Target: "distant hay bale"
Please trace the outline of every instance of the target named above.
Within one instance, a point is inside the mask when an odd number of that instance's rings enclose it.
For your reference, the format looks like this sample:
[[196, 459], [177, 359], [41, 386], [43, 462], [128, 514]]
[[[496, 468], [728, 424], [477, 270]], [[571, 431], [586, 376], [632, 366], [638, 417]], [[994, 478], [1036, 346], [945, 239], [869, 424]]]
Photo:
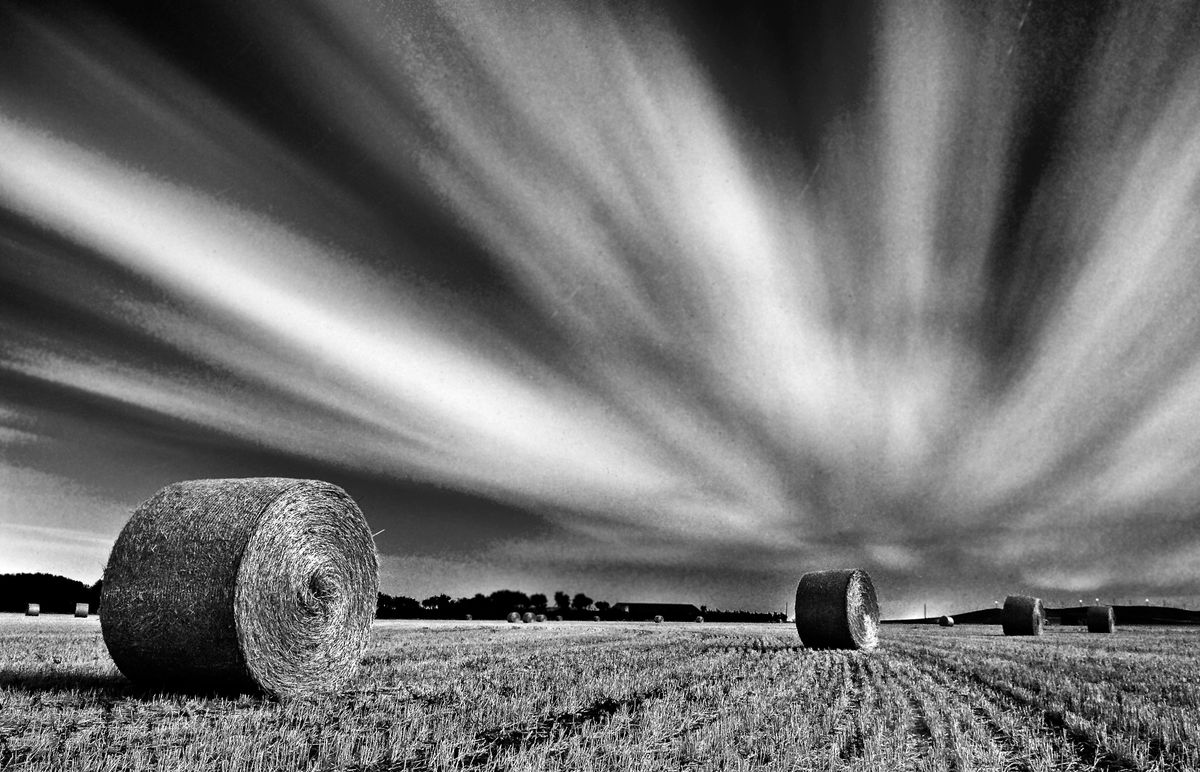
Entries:
[[664, 619], [662, 615], [655, 615], [653, 618], [654, 623], [659, 624], [657, 623], [661, 623], [665, 620]]
[[1115, 629], [1115, 620], [1112, 606], [1092, 606], [1087, 608], [1086, 619], [1087, 628], [1089, 633], [1113, 633]]
[[27, 608], [25, 614], [27, 616], [40, 616], [40, 604], [36, 603], [28, 603]]
[[75, 606], [74, 616], [78, 618], [86, 618], [89, 616], [90, 610], [89, 604], [85, 603], [77, 603]]
[[559, 615], [555, 615], [554, 621], [560, 622], [563, 621], [563, 616]]
[[698, 616], [694, 619], [696, 623], [704, 623], [704, 620], [705, 621], [703, 616]]
[[372, 535], [359, 508], [343, 489], [325, 482], [277, 478], [191, 480], [166, 486], [136, 509], [117, 539], [103, 574], [101, 625], [105, 642], [119, 670], [135, 683], [168, 690], [260, 691], [277, 697], [337, 689], [354, 675], [369, 638], [378, 592], [378, 563]]
[[544, 614], [537, 614], [534, 618], [535, 623], [544, 623], [547, 618]]
[[471, 621], [473, 620], [473, 616], [471, 614], [467, 614], [463, 617], [465, 621]]
[[955, 621], [953, 617], [948, 615], [943, 615], [938, 618], [938, 625], [942, 627], [952, 627], [955, 625]]
[[1002, 627], [1004, 635], [1013, 636], [1036, 636], [1042, 634], [1044, 623], [1044, 612], [1041, 599], [1029, 596], [1015, 596], [1009, 595], [1005, 600], [1002, 613]]
[[596, 616], [593, 616], [593, 621], [596, 622], [600, 622], [602, 618], [598, 615], [594, 615]]
[[534, 614], [531, 612], [525, 612], [521, 618], [522, 623], [528, 624], [534, 621]]
[[509, 613], [506, 618], [508, 623], [516, 623], [521, 620], [521, 616], [519, 613], [514, 611]]
[[804, 573], [798, 584], [796, 594], [796, 627], [801, 640], [808, 648], [829, 649], [870, 649], [878, 644], [879, 609], [875, 591], [869, 575], [862, 569], [842, 569]]

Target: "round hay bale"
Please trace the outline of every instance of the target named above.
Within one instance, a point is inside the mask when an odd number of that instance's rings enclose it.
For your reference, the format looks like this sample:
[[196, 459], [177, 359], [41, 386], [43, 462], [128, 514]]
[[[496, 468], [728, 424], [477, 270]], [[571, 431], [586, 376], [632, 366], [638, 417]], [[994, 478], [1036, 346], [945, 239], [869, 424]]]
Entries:
[[1092, 606], [1087, 609], [1086, 618], [1087, 629], [1089, 633], [1113, 633], [1115, 629], [1115, 620], [1113, 610], [1111, 606]]
[[869, 649], [875, 647], [878, 641], [879, 609], [874, 587], [868, 574], [860, 569], [843, 569], [804, 573], [796, 587], [795, 620], [800, 639], [808, 648], [831, 649]]
[[74, 616], [77, 618], [86, 618], [89, 616], [90, 610], [89, 604], [85, 603], [77, 603], [75, 606]]
[[190, 480], [165, 487], [135, 510], [114, 545], [103, 576], [101, 625], [105, 642], [118, 668], [135, 683], [172, 690], [261, 691], [276, 697], [336, 689], [354, 675], [369, 637], [378, 592], [378, 564], [372, 535], [359, 508], [343, 489], [325, 482], [278, 478]]
[[1041, 599], [1029, 596], [1015, 596], [1009, 595], [1005, 600], [1002, 612], [1002, 627], [1004, 635], [1013, 636], [1036, 636], [1042, 634], [1044, 623], [1044, 613]]
[[704, 620], [705, 621], [703, 616], [698, 616], [694, 619], [696, 623], [704, 623]]
[[40, 616], [40, 604], [36, 603], [28, 603], [27, 608], [25, 614], [27, 616]]
[[555, 615], [554, 621], [559, 622], [563, 621], [563, 616], [559, 615]]
[[516, 623], [521, 620], [521, 615], [517, 612], [514, 611], [509, 613], [506, 618], [508, 623]]
[[664, 621], [663, 616], [659, 615], [655, 615], [653, 619], [654, 623], [658, 624], [663, 622]]
[[600, 622], [602, 618], [598, 615], [594, 615], [596, 616], [593, 616], [593, 621], [596, 622]]
[[947, 615], [943, 615], [938, 618], [938, 625], [942, 627], [953, 627], [955, 624], [954, 617]]
[[527, 624], [533, 622], [534, 618], [534, 614], [531, 612], [525, 612], [521, 618], [522, 623]]
[[544, 614], [537, 614], [534, 618], [535, 623], [544, 623], [547, 619]]

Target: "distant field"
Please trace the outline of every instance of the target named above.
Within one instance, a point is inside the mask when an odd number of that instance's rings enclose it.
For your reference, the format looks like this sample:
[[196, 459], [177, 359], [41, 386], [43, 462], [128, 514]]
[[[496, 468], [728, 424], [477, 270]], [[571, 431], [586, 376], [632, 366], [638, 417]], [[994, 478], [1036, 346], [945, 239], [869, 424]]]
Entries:
[[1193, 629], [1123, 629], [1113, 636], [1089, 635], [1080, 628], [1050, 628], [1041, 639], [1007, 639], [993, 627], [884, 627], [880, 649], [867, 654], [803, 650], [792, 626], [785, 625], [378, 622], [358, 681], [339, 695], [280, 703], [249, 696], [232, 698], [147, 694], [129, 685], [109, 662], [96, 618], [2, 616], [0, 620], [0, 768], [116, 770], [134, 769], [311, 770], [569, 769], [988, 770], [1200, 770], [1200, 631]]

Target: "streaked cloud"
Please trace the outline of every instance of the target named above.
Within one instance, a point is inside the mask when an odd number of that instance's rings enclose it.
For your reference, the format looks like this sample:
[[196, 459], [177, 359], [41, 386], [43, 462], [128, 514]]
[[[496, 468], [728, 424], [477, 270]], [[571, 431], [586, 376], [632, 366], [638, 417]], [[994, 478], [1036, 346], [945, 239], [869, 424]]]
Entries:
[[[29, 69], [0, 83], [0, 247], [30, 302], [3, 313], [2, 372], [32, 395], [0, 407], [0, 445], [28, 484], [0, 522], [40, 526], [41, 496], [66, 508], [54, 526], [115, 534], [111, 489], [95, 521], [82, 494], [56, 500], [68, 451], [40, 434], [36, 420], [75, 423], [88, 410], [138, 417], [134, 443], [166, 430], [180, 449], [192, 438], [382, 481], [440, 488], [518, 508], [545, 531], [492, 538], [474, 555], [394, 541], [387, 574], [401, 583], [403, 556], [454, 591], [568, 576], [575, 565], [624, 592], [623, 570], [664, 590], [681, 575], [726, 598], [791, 577], [807, 567], [863, 563], [900, 592], [933, 594], [946, 584], [1017, 584], [1038, 591], [1185, 586], [1194, 579], [1187, 550], [1142, 569], [1191, 528], [1200, 498], [1200, 314], [1196, 314], [1200, 116], [1192, 57], [1157, 52], [1154, 41], [1193, 15], [1123, 10], [1097, 20], [1093, 38], [1066, 43], [1076, 62], [1054, 60], [1053, 10], [1036, 13], [1023, 33], [999, 6], [882, 6], [861, 97], [842, 115], [796, 113], [793, 129], [820, 137], [816, 158], [765, 140], [748, 96], [729, 93], [721, 67], [663, 9], [434, 3], [386, 5], [311, 3], [301, 12], [247, 5], [196, 18], [229, 35], [249, 35], [264, 66], [226, 83], [166, 43], [150, 47], [131, 20], [7, 8], [12, 57]], [[157, 472], [113, 482], [133, 503]], [[90, 85], [77, 103], [48, 97], [78, 78]], [[1040, 61], [1070, 99], [1030, 74]], [[36, 396], [43, 387], [71, 402], [71, 410]]]

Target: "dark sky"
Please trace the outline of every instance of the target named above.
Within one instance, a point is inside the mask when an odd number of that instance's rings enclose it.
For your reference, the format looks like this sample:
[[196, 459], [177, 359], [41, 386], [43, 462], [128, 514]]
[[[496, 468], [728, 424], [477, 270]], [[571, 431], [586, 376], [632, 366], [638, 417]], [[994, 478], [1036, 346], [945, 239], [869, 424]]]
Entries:
[[284, 3], [0, 3], [0, 571], [52, 571], [94, 582], [129, 511], [167, 482], [205, 477], [274, 475], [326, 479], [350, 491], [379, 535], [383, 590], [395, 594], [582, 591], [607, 600], [676, 600], [723, 607], [782, 608], [803, 571], [860, 565], [872, 573], [887, 615], [955, 611], [1027, 591], [1057, 603], [1093, 597], [1200, 603], [1200, 43], [1200, 12], [1193, 4], [1009, 2], [973, 3], [401, 3], [327, 1]]

